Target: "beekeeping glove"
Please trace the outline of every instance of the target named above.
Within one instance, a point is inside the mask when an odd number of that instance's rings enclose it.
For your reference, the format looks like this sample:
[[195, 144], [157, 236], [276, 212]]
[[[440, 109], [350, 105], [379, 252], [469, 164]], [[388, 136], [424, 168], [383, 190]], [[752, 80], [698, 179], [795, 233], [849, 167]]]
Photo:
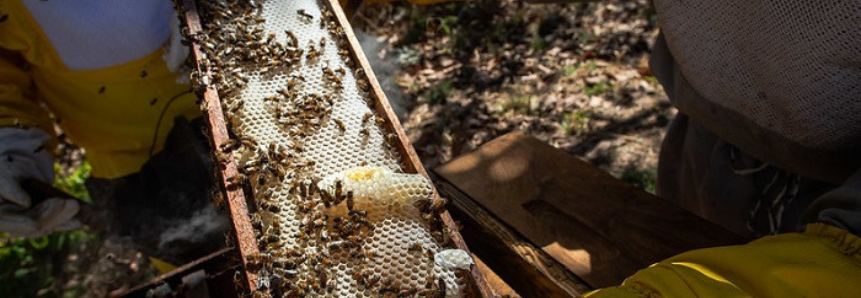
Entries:
[[0, 232], [5, 232], [18, 237], [37, 237], [59, 231], [77, 228], [81, 225], [74, 217], [79, 209], [78, 202], [70, 199], [50, 198], [33, 206], [31, 198], [22, 186], [22, 180], [33, 179], [49, 184], [53, 181], [53, 169], [52, 156], [45, 147], [46, 142], [50, 139], [50, 135], [39, 129], [35, 128], [23, 129], [6, 127], [0, 129]]

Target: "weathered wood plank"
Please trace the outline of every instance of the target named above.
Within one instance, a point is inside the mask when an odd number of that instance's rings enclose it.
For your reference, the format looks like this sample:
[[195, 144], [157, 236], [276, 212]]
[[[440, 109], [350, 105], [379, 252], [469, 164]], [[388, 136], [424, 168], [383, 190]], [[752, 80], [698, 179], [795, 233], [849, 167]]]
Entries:
[[[476, 255], [487, 263], [489, 267], [521, 295], [528, 298], [563, 297], [572, 297], [590, 290], [589, 286], [542, 250], [531, 243], [480, 206], [448, 182], [437, 179], [437, 187], [444, 196], [449, 199], [453, 208], [449, 208], [455, 218], [459, 219], [462, 223], [463, 228], [461, 232]], [[497, 287], [492, 288], [499, 294]]]
[[625, 183], [564, 152], [518, 131], [501, 137], [482, 146], [474, 152], [460, 157], [445, 165], [436, 168], [435, 172], [506, 223], [593, 287], [616, 285], [637, 270], [681, 252], [698, 248], [743, 243], [743, 239], [672, 204]]
[[472, 256], [475, 261], [477, 269], [482, 272], [488, 285], [492, 292], [492, 297], [521, 298], [514, 289], [513, 289], [499, 276], [480, 259], [481, 258], [474, 254]]
[[[232, 153], [228, 153], [221, 167], [220, 178], [226, 197], [227, 207], [235, 235], [237, 239], [237, 247], [242, 265], [247, 266], [249, 262], [247, 256], [259, 253], [258, 245], [251, 226], [245, 194], [241, 187], [231, 187], [229, 179], [237, 174], [238, 170]], [[207, 120], [212, 142], [212, 148], [219, 148], [229, 137], [217, 90], [214, 86], [208, 85], [202, 94], [197, 94], [202, 97], [204, 109], [204, 115]], [[203, 32], [195, 0], [183, 0], [183, 10], [186, 23], [190, 35], [197, 35]], [[200, 45], [197, 41], [192, 41], [191, 46], [192, 53], [195, 57], [196, 67], [204, 76], [209, 76], [209, 71], [201, 66], [204, 55]], [[243, 270], [245, 283], [244, 287], [251, 291], [256, 290], [257, 275], [247, 270]]]

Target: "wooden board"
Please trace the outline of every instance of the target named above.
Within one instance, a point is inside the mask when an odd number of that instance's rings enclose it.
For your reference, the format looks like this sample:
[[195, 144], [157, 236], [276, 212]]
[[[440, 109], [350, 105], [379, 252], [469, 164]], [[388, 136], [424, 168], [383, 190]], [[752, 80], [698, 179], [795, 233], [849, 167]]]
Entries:
[[[233, 230], [237, 241], [237, 251], [244, 268], [249, 262], [247, 256], [259, 253], [258, 244], [251, 226], [245, 194], [242, 188], [230, 187], [229, 178], [235, 176], [238, 172], [233, 153], [226, 154], [227, 159], [220, 167], [220, 184], [225, 194], [228, 212], [230, 216]], [[204, 90], [196, 90], [201, 100], [211, 137], [211, 148], [219, 148], [229, 137], [217, 89], [212, 85], [207, 85]], [[194, 0], [183, 0], [183, 11], [182, 15], [188, 27], [188, 32], [192, 37], [202, 33], [201, 21]], [[195, 67], [205, 76], [209, 76], [208, 68], [202, 68], [201, 63], [203, 52], [197, 40], [191, 42], [191, 49], [196, 63]], [[254, 273], [243, 269], [244, 282], [243, 286], [250, 292], [257, 289], [257, 277]]]
[[515, 290], [514, 290], [503, 280], [494, 272], [477, 256], [473, 254], [472, 256], [476, 264], [477, 269], [483, 273], [489, 288], [491, 289], [492, 297], [522, 298]]
[[174, 294], [183, 294], [183, 277], [196, 271], [203, 270], [207, 276], [207, 285], [210, 289], [210, 297], [215, 298], [230, 298], [239, 296], [233, 283], [235, 273], [239, 270], [240, 265], [234, 257], [235, 252], [233, 247], [228, 247], [212, 253], [152, 279], [145, 283], [116, 295], [111, 294], [110, 297], [134, 298], [139, 298], [152, 297], [148, 292], [166, 284], [174, 291]]
[[[531, 243], [485, 209], [479, 206], [471, 199], [448, 182], [438, 179], [436, 183], [439, 190], [449, 200], [453, 216], [461, 221], [463, 228], [461, 232], [476, 255], [487, 263], [488, 267], [524, 298], [559, 298], [574, 297], [592, 290], [588, 285], [541, 249]], [[502, 291], [496, 286], [490, 286], [499, 296]]]
[[624, 183], [578, 159], [520, 132], [514, 132], [492, 141], [473, 152], [435, 169], [437, 174], [473, 199], [482, 207], [504, 222], [593, 287], [604, 287], [618, 284], [638, 270], [666, 258], [691, 249], [743, 243], [743, 239], [670, 203]]

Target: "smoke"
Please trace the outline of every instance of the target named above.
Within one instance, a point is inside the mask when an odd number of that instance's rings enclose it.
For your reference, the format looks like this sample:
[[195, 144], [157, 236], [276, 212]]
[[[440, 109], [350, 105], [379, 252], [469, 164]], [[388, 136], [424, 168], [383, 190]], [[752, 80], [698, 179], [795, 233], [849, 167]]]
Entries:
[[389, 102], [393, 110], [400, 120], [404, 119], [410, 107], [410, 103], [395, 80], [399, 69], [395, 53], [388, 48], [385, 41], [357, 29], [355, 33], [360, 44]]
[[228, 219], [217, 210], [214, 205], [210, 204], [195, 212], [193, 216], [183, 221], [176, 222], [163, 232], [160, 236], [159, 245], [159, 249], [171, 248], [173, 244], [178, 242], [187, 243], [199, 243], [211, 238], [213, 233], [219, 233], [225, 230], [228, 224]]

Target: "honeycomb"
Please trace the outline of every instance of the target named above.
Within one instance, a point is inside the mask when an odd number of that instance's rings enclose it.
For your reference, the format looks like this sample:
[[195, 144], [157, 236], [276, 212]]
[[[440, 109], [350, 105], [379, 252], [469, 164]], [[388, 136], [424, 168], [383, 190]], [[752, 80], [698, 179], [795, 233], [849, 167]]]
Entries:
[[336, 181], [342, 183], [343, 191], [352, 192], [355, 199], [369, 204], [384, 205], [412, 205], [421, 200], [429, 199], [433, 191], [429, 181], [425, 177], [415, 174], [396, 173], [390, 169], [382, 167], [369, 167], [365, 166], [349, 169], [340, 173], [327, 176], [319, 183], [320, 189], [330, 189], [335, 187]]
[[228, 179], [233, 187], [242, 186], [251, 190], [258, 209], [251, 217], [262, 253], [250, 257], [258, 278], [259, 297], [461, 297], [466, 284], [459, 271], [469, 266], [468, 253], [440, 253], [448, 240], [429, 197], [433, 191], [429, 181], [421, 175], [404, 173], [397, 151], [390, 146], [391, 136], [380, 125], [384, 122], [369, 105], [372, 101], [367, 88], [367, 78], [349, 57], [343, 33], [317, 0], [270, 0], [266, 1], [200, 1], [205, 36], [188, 36], [201, 41], [207, 62], [205, 73], [192, 73], [191, 78], [196, 85], [214, 84], [218, 89], [232, 139], [218, 147], [219, 152], [232, 152], [242, 173]]

